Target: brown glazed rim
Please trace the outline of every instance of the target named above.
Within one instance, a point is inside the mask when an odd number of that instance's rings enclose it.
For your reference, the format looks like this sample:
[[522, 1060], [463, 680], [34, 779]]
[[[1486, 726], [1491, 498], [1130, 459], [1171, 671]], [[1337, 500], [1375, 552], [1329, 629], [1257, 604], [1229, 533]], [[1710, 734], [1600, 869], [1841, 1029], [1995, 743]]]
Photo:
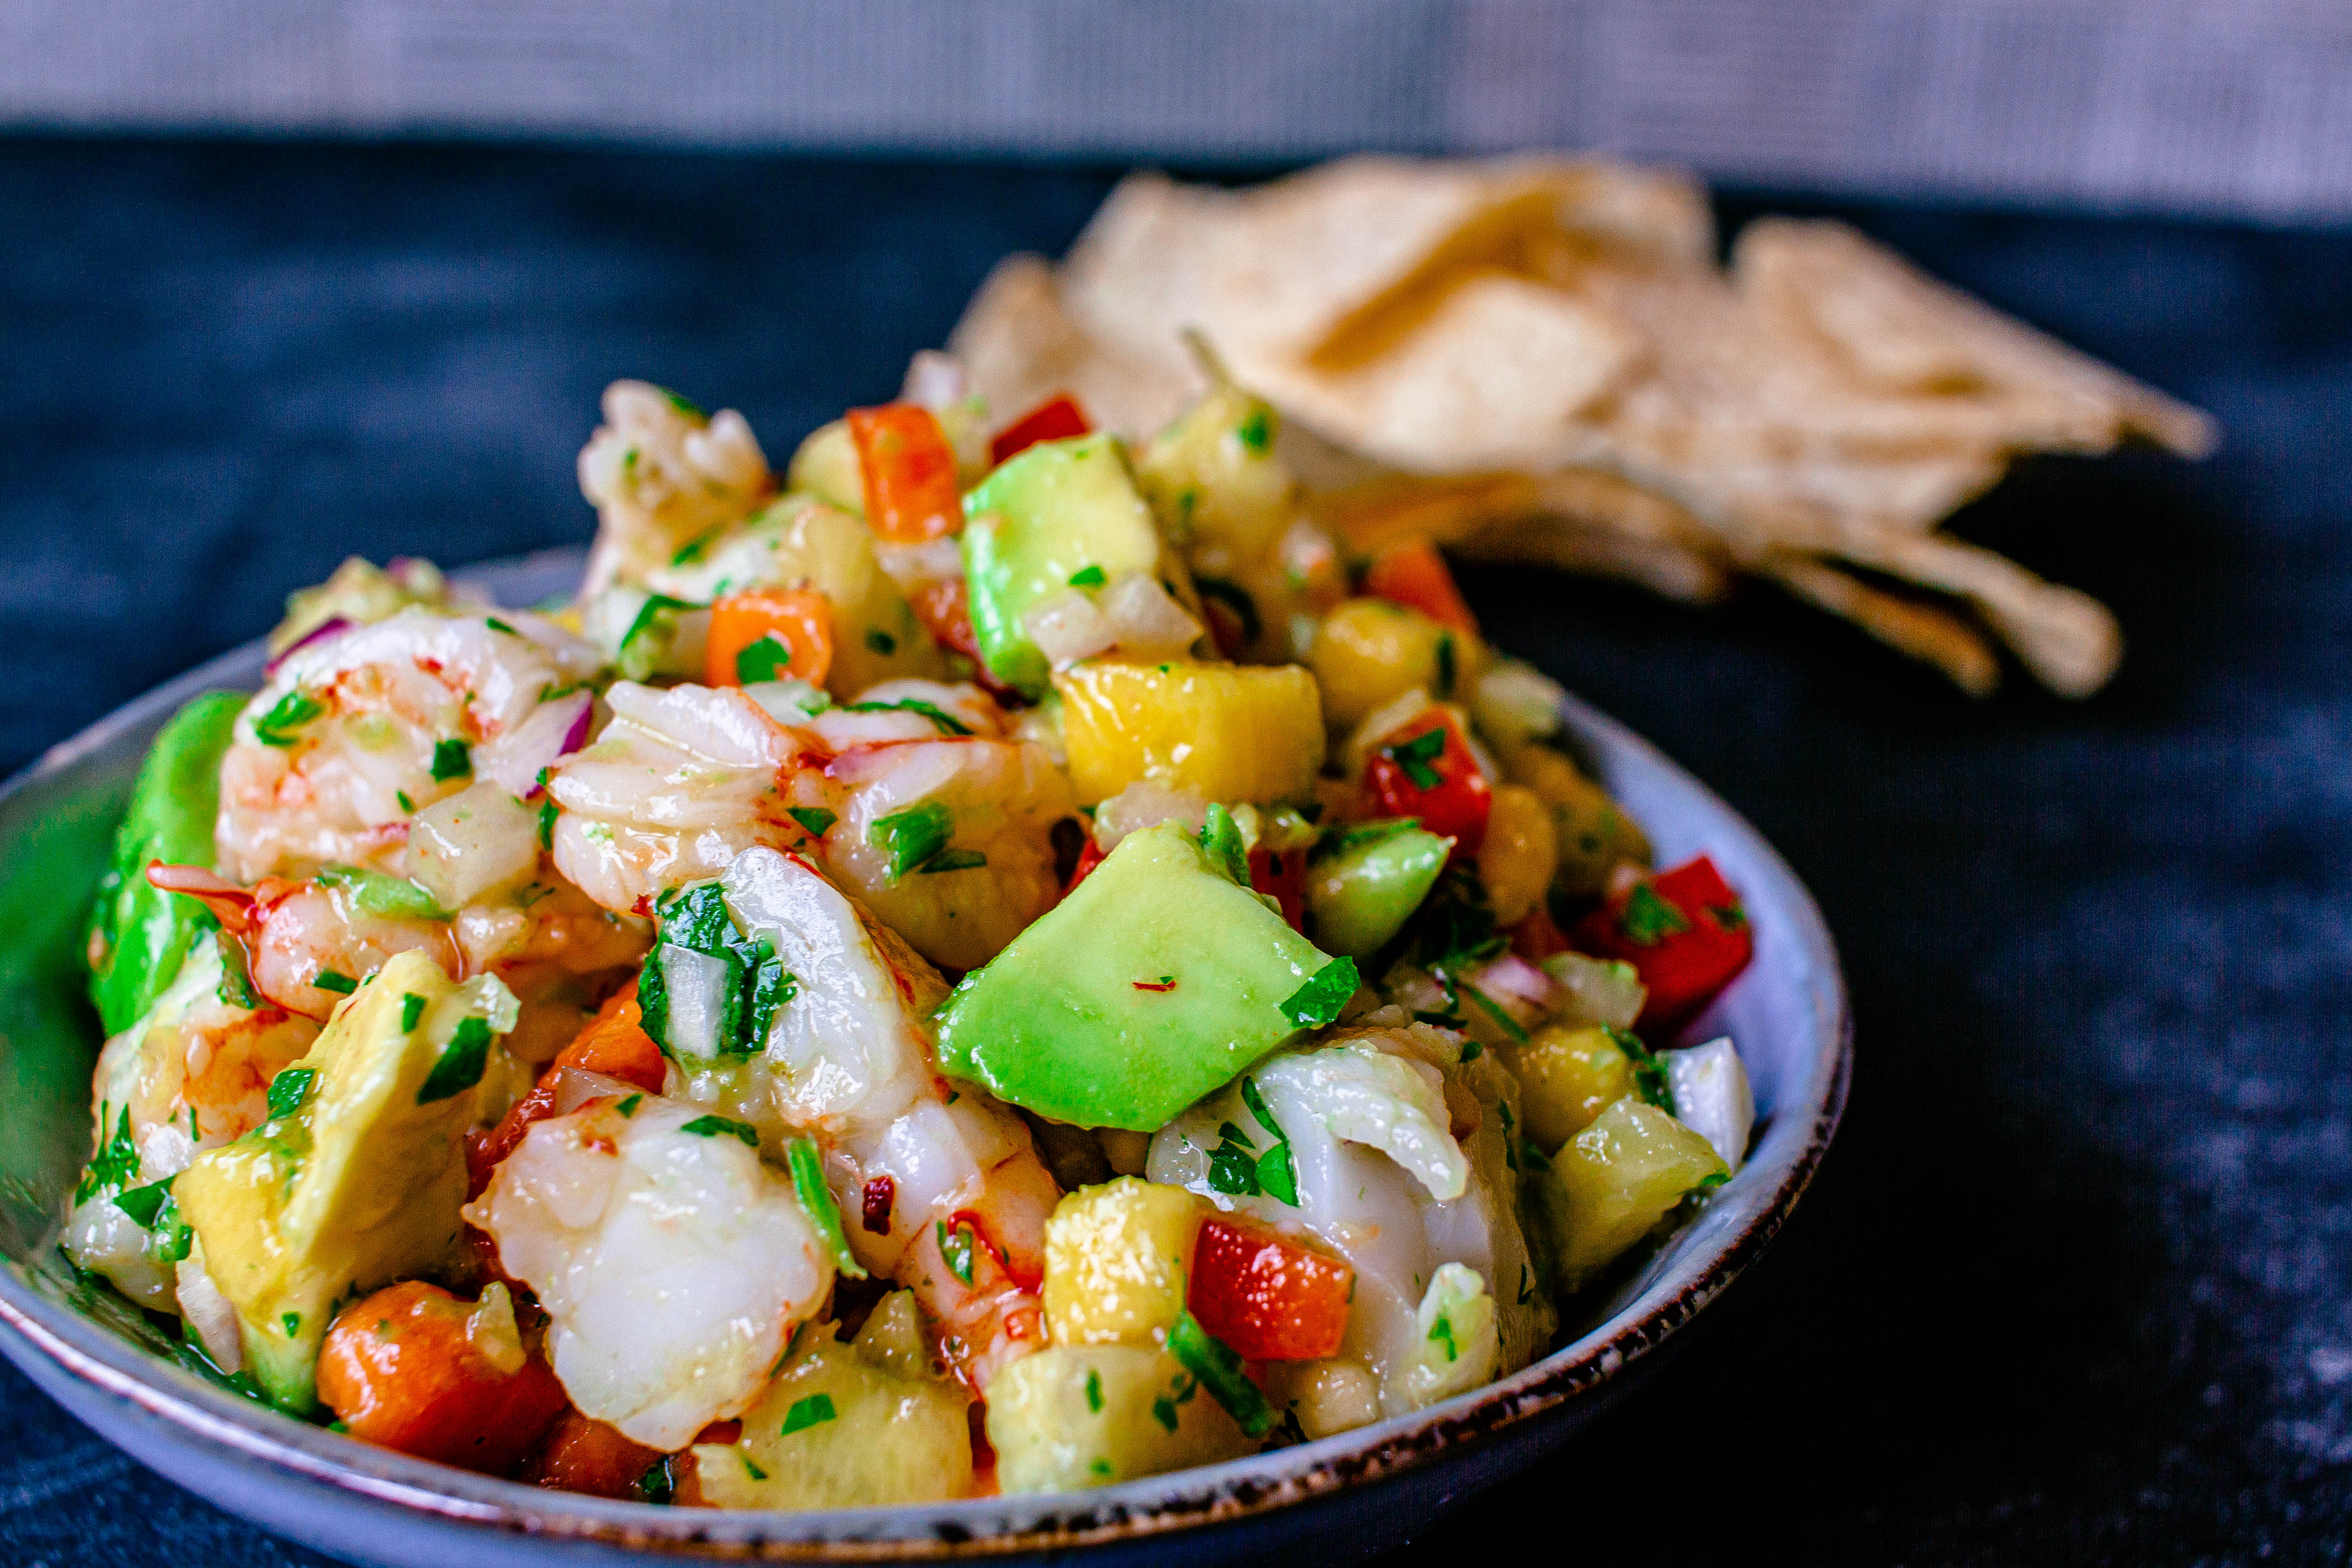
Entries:
[[[398, 1510], [508, 1533], [672, 1554], [784, 1562], [940, 1560], [1066, 1551], [1265, 1515], [1415, 1469], [1558, 1407], [1608, 1383], [1686, 1323], [1763, 1252], [1805, 1193], [1841, 1120], [1853, 1068], [1853, 1017], [1832, 942], [1811, 896], [1756, 830], [1696, 781], [1687, 781], [1781, 877], [1821, 966], [1827, 1013], [1814, 1026], [1834, 1051], [1825, 1080], [1815, 1068], [1802, 1076], [1820, 1088], [1782, 1114], [1810, 1115], [1812, 1123], [1768, 1203], [1681, 1288], [1595, 1339], [1561, 1349], [1514, 1374], [1402, 1419], [1295, 1447], [1075, 1494], [1012, 1496], [900, 1507], [800, 1512], [668, 1508], [553, 1492], [467, 1472], [360, 1444], [237, 1397], [163, 1363], [33, 1287], [22, 1263], [0, 1270], [0, 1319], [62, 1371], [195, 1438], [220, 1445], [250, 1464]], [[257, 643], [227, 654], [144, 696], [48, 753], [0, 791], [1, 797], [64, 771], [121, 735], [155, 723], [200, 689], [252, 682], [262, 660]], [[1664, 762], [1645, 741], [1574, 699], [1569, 711], [1577, 727]], [[513, 563], [501, 576], [577, 568], [580, 552], [566, 550]]]

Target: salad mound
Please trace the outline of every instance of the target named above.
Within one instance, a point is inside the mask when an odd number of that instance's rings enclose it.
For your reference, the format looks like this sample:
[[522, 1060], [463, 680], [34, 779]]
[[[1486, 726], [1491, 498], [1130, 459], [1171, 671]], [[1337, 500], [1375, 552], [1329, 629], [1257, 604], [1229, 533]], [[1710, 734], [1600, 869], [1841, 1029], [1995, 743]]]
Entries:
[[1754, 1102], [1732, 1041], [1668, 1048], [1752, 952], [1741, 900], [1706, 859], [1654, 871], [1646, 838], [1565, 747], [1555, 684], [1492, 649], [1427, 539], [1339, 540], [1302, 514], [1270, 406], [1222, 377], [1167, 429], [1135, 444], [1097, 429], [1066, 395], [999, 426], [941, 356], [920, 359], [905, 398], [818, 429], [777, 476], [745, 421], [637, 382], [611, 386], [579, 472], [601, 524], [579, 595], [526, 611], [478, 601], [424, 562], [352, 562], [291, 601], [260, 691], [199, 697], [165, 726], [142, 772], [90, 925], [91, 992], [109, 1035], [94, 1079], [95, 1142], [61, 1240], [73, 1264], [178, 1326], [192, 1356], [250, 1396], [365, 1441], [475, 1470], [605, 1496], [727, 1508], [830, 1508], [1097, 1486], [1346, 1431], [1471, 1390], [1543, 1354], [1594, 1282], [1706, 1200], [1746, 1155]]

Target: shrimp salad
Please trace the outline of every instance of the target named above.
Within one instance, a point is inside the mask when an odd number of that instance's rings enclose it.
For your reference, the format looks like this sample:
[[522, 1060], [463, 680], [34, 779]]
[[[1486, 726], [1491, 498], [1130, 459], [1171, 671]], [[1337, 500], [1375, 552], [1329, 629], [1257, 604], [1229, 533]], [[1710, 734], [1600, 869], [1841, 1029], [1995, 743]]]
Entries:
[[372, 1445], [552, 1488], [682, 1506], [820, 1509], [1093, 1487], [1321, 1437], [1423, 1408], [1525, 1366], [1741, 1164], [1755, 1108], [1736, 1045], [1679, 1042], [1752, 952], [1740, 899], [1706, 858], [1658, 870], [1643, 831], [1576, 763], [1549, 679], [1494, 652], [1426, 538], [1347, 536], [1304, 509], [1267, 405], [1221, 377], [1170, 427], [1138, 444], [1095, 430], [1071, 398], [992, 421], [948, 359], [923, 355], [902, 398], [818, 429], [778, 475], [743, 419], [637, 382], [613, 385], [578, 471], [601, 523], [579, 595], [524, 611], [479, 601], [422, 561], [352, 562], [290, 601], [258, 693], [207, 693], [169, 721], [142, 770], [89, 933], [92, 994], [109, 1035], [94, 1077], [94, 1150], [65, 1219], [62, 1251], [178, 1334], [192, 1362], [246, 1394]]

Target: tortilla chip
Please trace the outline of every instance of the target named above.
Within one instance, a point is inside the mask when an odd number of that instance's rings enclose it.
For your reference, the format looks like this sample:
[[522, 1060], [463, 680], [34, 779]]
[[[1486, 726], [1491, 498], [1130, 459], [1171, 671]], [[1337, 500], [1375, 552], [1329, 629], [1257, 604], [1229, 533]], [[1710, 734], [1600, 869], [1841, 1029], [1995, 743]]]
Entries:
[[1758, 563], [1760, 572], [1800, 598], [1850, 621], [1882, 643], [1937, 668], [1963, 691], [1975, 698], [1990, 697], [1999, 686], [1999, 661], [1983, 638], [1958, 618], [1944, 611], [1872, 588], [1846, 574], [1811, 559], [1795, 555], [1773, 555]]
[[1015, 255], [1000, 262], [976, 293], [948, 341], [950, 349], [965, 366], [973, 390], [986, 397], [993, 417], [1004, 423], [1057, 393], [1072, 393], [1098, 426], [1139, 437], [1156, 430], [1181, 411], [1206, 384], [1195, 365], [1172, 355], [1169, 363], [1144, 363], [1103, 343], [1082, 329], [1063, 308], [1052, 268], [1037, 257]]

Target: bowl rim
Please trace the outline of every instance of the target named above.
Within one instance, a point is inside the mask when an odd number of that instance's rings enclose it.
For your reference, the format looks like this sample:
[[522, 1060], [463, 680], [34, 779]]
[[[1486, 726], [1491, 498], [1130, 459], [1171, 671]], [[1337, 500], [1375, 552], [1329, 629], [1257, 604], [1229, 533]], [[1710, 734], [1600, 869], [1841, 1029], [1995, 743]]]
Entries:
[[[1572, 696], [1563, 712], [1581, 740], [1635, 758], [1691, 793], [1769, 880], [1814, 983], [1814, 1036], [1795, 1091], [1773, 1114], [1803, 1121], [1772, 1189], [1732, 1236], [1666, 1269], [1586, 1334], [1512, 1374], [1405, 1416], [1291, 1447], [1076, 1493], [1020, 1495], [863, 1509], [794, 1511], [680, 1509], [558, 1492], [469, 1472], [361, 1444], [227, 1393], [162, 1361], [34, 1287], [22, 1262], [0, 1267], [0, 1323], [61, 1371], [195, 1439], [218, 1444], [257, 1467], [437, 1520], [530, 1536], [664, 1552], [835, 1562], [1009, 1556], [1093, 1546], [1271, 1513], [1397, 1476], [1529, 1421], [1617, 1379], [1693, 1317], [1758, 1258], [1786, 1222], [1822, 1162], [1844, 1109], [1853, 1067], [1853, 1016], [1834, 943], [1811, 894], [1767, 840], [1719, 796], [1633, 731]], [[0, 802], [63, 773], [126, 734], [154, 725], [199, 690], [249, 683], [263, 657], [258, 640], [228, 651], [138, 697], [47, 752], [0, 786]], [[585, 552], [577, 547], [536, 552], [453, 573], [455, 580], [491, 591], [576, 580]]]

